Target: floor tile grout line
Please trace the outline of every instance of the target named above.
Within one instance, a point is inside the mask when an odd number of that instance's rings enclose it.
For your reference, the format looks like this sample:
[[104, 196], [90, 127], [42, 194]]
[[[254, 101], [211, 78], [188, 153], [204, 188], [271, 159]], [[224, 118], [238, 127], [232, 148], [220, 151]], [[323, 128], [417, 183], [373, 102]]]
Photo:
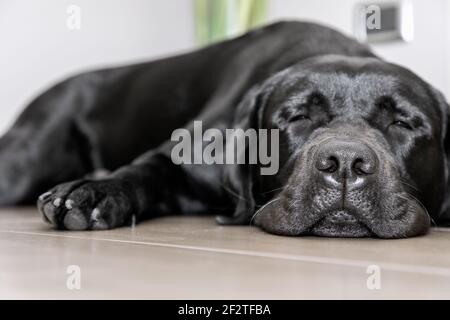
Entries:
[[91, 238], [69, 235], [60, 235], [45, 233], [28, 232], [7, 230], [0, 230], [0, 233], [6, 233], [30, 235], [67, 238], [81, 240], [91, 240], [118, 243], [124, 243], [138, 245], [143, 245], [155, 247], [161, 247], [199, 251], [215, 253], [231, 254], [276, 259], [280, 259], [294, 261], [335, 265], [362, 268], [366, 269], [369, 265], [377, 265], [382, 269], [399, 272], [416, 273], [438, 276], [450, 277], [450, 268], [445, 268], [429, 266], [412, 265], [399, 263], [379, 262], [366, 260], [346, 259], [332, 258], [304, 255], [299, 255], [275, 253], [267, 253], [249, 250], [244, 250], [220, 248], [214, 248], [199, 246], [195, 246], [172, 244], [156, 242], [149, 242], [130, 240], [123, 240], [103, 238]]

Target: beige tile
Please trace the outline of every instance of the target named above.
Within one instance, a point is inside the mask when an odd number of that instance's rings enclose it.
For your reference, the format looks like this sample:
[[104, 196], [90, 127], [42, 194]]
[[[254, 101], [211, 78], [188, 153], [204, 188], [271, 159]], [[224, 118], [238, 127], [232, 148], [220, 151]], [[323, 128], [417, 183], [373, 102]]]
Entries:
[[[179, 217], [156, 219], [131, 228], [100, 232], [63, 232], [53, 230], [41, 222], [34, 209], [0, 211], [0, 298], [230, 298], [263, 298], [267, 299], [292, 298], [450, 298], [450, 233], [445, 230], [432, 232], [426, 237], [400, 240], [301, 238], [292, 238], [269, 235], [249, 227], [220, 227], [215, 224], [213, 218]], [[66, 288], [66, 267], [71, 264], [80, 265], [82, 273], [82, 290], [72, 292]], [[369, 290], [366, 286], [366, 269], [371, 263], [381, 266], [381, 290]]]

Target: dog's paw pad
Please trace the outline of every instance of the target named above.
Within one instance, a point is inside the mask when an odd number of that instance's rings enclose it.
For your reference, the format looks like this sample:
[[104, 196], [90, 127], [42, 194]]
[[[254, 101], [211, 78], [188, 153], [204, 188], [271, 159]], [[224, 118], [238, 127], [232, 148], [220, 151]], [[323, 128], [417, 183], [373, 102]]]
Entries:
[[44, 221], [48, 222], [52, 224], [57, 224], [57, 214], [55, 206], [50, 202], [43, 204], [41, 212], [42, 216], [43, 214]]
[[88, 221], [85, 216], [81, 211], [77, 210], [72, 210], [66, 214], [63, 221], [65, 228], [69, 229], [70, 230], [84, 230], [88, 229], [89, 225]]
[[95, 230], [103, 230], [110, 229], [110, 227], [106, 221], [102, 220], [97, 220], [99, 221], [94, 221], [92, 225], [92, 229]]

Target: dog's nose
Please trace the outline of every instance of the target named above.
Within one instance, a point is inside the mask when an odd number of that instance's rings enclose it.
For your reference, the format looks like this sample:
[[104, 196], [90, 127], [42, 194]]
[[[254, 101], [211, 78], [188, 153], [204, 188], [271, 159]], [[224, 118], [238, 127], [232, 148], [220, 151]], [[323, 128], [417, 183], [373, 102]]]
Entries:
[[377, 172], [378, 168], [378, 159], [373, 149], [363, 143], [347, 141], [330, 141], [319, 146], [316, 156], [315, 163], [316, 168], [327, 184], [336, 187], [341, 187], [345, 184], [349, 188], [355, 188], [364, 186]]

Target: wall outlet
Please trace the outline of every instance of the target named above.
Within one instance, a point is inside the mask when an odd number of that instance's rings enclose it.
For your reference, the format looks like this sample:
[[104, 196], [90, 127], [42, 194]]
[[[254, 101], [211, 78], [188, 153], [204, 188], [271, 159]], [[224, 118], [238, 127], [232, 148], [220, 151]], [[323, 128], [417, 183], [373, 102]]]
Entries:
[[409, 1], [402, 1], [400, 2], [390, 2], [368, 3], [363, 3], [356, 5], [354, 19], [354, 32], [357, 39], [362, 42], [373, 43], [400, 41], [410, 42], [414, 39], [413, 6]]

